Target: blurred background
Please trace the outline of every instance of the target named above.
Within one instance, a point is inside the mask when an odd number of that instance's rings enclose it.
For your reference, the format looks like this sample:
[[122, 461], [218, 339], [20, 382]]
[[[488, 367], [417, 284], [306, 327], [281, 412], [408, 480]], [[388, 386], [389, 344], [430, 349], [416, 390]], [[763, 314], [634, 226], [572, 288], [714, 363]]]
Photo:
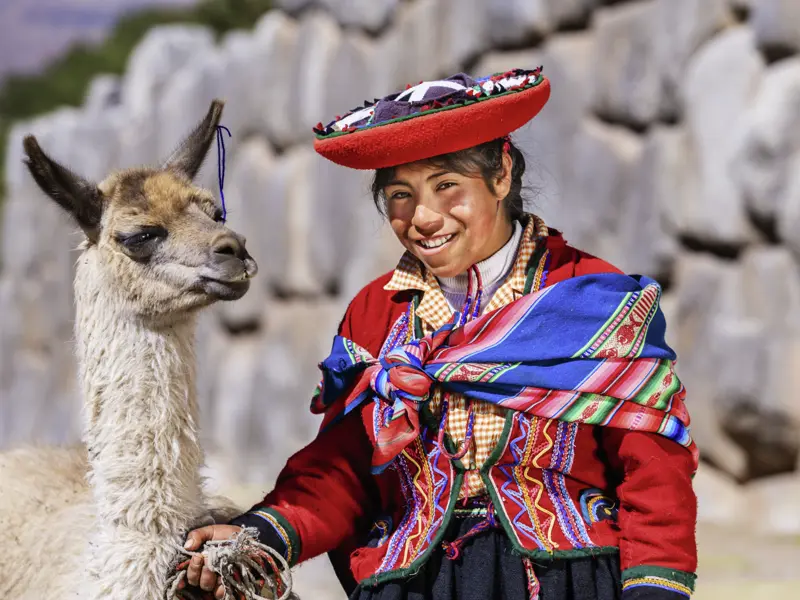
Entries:
[[[200, 387], [210, 486], [249, 504], [267, 491], [287, 457], [313, 437], [319, 421], [307, 412], [318, 369], [348, 301], [366, 282], [392, 268], [402, 252], [372, 206], [364, 175], [325, 163], [313, 153], [311, 127], [360, 103], [422, 80], [462, 71], [475, 75], [542, 64], [553, 85], [552, 100], [538, 118], [514, 136], [529, 158], [529, 208], [563, 231], [570, 242], [627, 270], [654, 276], [664, 285], [669, 341], [676, 348], [703, 463], [695, 481], [700, 503], [700, 576], [696, 598], [800, 598], [800, 471], [800, 1], [784, 0], [4, 0], [0, 4], [0, 195], [0, 450], [26, 443], [61, 443], [80, 439], [80, 408], [72, 349], [72, 270], [79, 238], [60, 212], [35, 189], [21, 162], [21, 137], [32, 131], [55, 157], [88, 177], [100, 179], [112, 168], [158, 162], [204, 114], [212, 97], [227, 99], [223, 122], [231, 129], [226, 189], [232, 227], [245, 234], [262, 271], [250, 293], [237, 303], [217, 307], [203, 317], [199, 337]], [[299, 591], [309, 598], [342, 599], [324, 558], [298, 569]], [[201, 181], [217, 192], [216, 164], [211, 156]]]

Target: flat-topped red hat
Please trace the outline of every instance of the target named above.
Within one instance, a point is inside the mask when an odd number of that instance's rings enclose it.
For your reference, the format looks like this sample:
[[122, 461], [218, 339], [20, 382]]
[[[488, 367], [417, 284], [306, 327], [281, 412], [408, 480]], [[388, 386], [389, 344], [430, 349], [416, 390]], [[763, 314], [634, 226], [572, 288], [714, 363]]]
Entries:
[[315, 150], [324, 157], [338, 164], [355, 169], [375, 169], [396, 166], [466, 149], [507, 135], [526, 124], [542, 109], [550, 95], [550, 83], [541, 73], [541, 67], [534, 70], [517, 69], [475, 80], [464, 74], [458, 74], [443, 80], [424, 82], [352, 110], [343, 116], [339, 116], [326, 126], [321, 123], [314, 128], [316, 135]]

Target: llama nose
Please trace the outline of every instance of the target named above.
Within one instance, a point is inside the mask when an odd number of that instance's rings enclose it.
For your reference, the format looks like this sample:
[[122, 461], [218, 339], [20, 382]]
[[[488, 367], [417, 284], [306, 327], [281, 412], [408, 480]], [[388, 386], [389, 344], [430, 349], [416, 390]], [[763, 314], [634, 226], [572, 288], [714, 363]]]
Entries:
[[212, 250], [213, 254], [219, 259], [223, 259], [227, 257], [234, 257], [244, 261], [250, 257], [245, 248], [244, 239], [233, 235], [226, 235], [217, 239], [213, 245]]

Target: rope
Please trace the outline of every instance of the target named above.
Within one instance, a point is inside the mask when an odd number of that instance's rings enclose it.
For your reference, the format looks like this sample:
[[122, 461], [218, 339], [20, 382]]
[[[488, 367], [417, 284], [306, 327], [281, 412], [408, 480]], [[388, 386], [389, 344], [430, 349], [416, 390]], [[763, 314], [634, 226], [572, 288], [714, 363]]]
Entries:
[[[257, 541], [258, 531], [254, 528], [245, 528], [232, 539], [206, 542], [202, 552], [191, 552], [179, 546], [175, 547], [180, 553], [189, 557], [175, 566], [174, 572], [168, 580], [165, 600], [213, 600], [213, 593], [192, 591], [187, 588], [179, 590], [178, 587], [186, 578], [191, 557], [202, 554], [204, 558], [205, 567], [218, 575], [225, 590], [224, 600], [284, 600], [297, 599], [292, 593], [292, 581], [290, 568], [286, 560], [279, 552]], [[265, 587], [269, 589], [270, 596], [261, 596]]]

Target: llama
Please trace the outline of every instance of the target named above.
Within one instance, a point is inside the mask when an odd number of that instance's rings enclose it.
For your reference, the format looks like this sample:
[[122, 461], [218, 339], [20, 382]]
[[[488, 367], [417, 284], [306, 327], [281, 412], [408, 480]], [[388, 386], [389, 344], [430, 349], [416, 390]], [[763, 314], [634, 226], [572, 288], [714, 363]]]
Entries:
[[98, 185], [88, 182], [48, 157], [32, 135], [23, 140], [28, 169], [40, 188], [73, 218], [85, 235], [74, 281], [76, 308], [75, 340], [83, 395], [84, 445], [71, 448], [26, 448], [0, 454], [0, 529], [7, 540], [0, 555], [4, 599], [27, 600], [54, 598], [153, 600], [164, 598], [167, 580], [186, 532], [212, 518], [226, 519], [237, 511], [223, 502], [216, 505], [203, 495], [200, 471], [204, 461], [198, 435], [198, 410], [195, 388], [194, 337], [198, 310], [217, 302], [242, 298], [258, 268], [245, 249], [245, 240], [227, 227], [211, 193], [192, 184], [216, 134], [224, 103], [215, 100], [204, 118], [160, 169], [142, 168], [113, 173]]

